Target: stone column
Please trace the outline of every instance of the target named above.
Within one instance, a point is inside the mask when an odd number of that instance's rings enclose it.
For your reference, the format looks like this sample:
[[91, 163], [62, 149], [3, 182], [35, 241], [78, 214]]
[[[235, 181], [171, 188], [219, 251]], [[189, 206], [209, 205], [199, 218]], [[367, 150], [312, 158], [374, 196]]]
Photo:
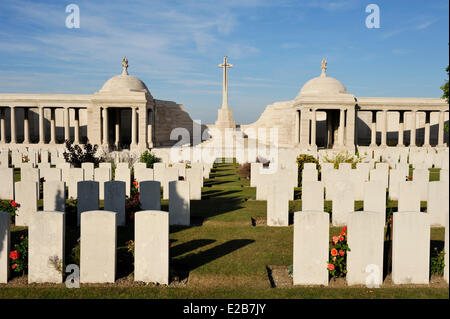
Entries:
[[344, 135], [345, 117], [345, 109], [343, 108], [341, 109], [340, 110], [339, 126], [338, 133], [338, 145], [340, 146], [344, 146], [345, 144], [344, 139]]
[[294, 140], [294, 144], [298, 144], [300, 141], [300, 113], [297, 109], [295, 112], [295, 125]]
[[79, 144], [80, 143], [79, 132], [80, 134], [79, 117], [79, 108], [74, 108], [74, 142], [75, 144]]
[[28, 116], [29, 110], [28, 108], [24, 108], [24, 138], [23, 143], [25, 144], [29, 144], [29, 123]]
[[445, 111], [441, 110], [439, 113], [439, 117], [438, 132], [438, 146], [440, 147], [444, 147], [444, 119]]
[[50, 144], [56, 144], [56, 120], [55, 116], [56, 118], [55, 112], [56, 114], [56, 109], [54, 108], [49, 109], [51, 110], [50, 131]]
[[136, 107], [131, 107], [131, 144], [132, 146], [136, 146], [137, 144], [137, 136], [136, 114]]
[[399, 114], [399, 123], [398, 138], [398, 142], [397, 146], [399, 147], [403, 147], [404, 145], [403, 141], [404, 139], [404, 111], [400, 111]]
[[140, 149], [147, 149], [147, 109], [146, 105], [143, 105], [138, 108], [138, 144]]
[[312, 109], [311, 112], [311, 147], [316, 147], [316, 109]]
[[107, 107], [103, 107], [103, 144], [104, 146], [108, 146], [108, 109]]
[[148, 117], [147, 132], [147, 143], [149, 148], [152, 148], [153, 146], [153, 127], [154, 119], [153, 115], [154, 113], [152, 109], [148, 110], [147, 119]]
[[410, 137], [410, 147], [415, 147], [416, 145], [416, 111], [414, 110], [412, 110], [411, 115], [411, 120]]
[[39, 144], [43, 144], [45, 143], [44, 126], [44, 109], [43, 107], [39, 107], [38, 109], [39, 117]]
[[382, 122], [381, 139], [381, 147], [386, 147], [387, 145], [387, 110], [383, 110], [382, 113]]
[[115, 114], [116, 119], [115, 124], [115, 145], [118, 149], [119, 146], [120, 136], [120, 127], [121, 115], [121, 111], [120, 109], [116, 109]]
[[430, 147], [430, 111], [425, 111], [425, 120], [424, 137], [424, 142], [423, 146], [426, 147]]
[[64, 123], [64, 139], [66, 140], [70, 139], [70, 119], [69, 108], [65, 108], [63, 109]]
[[5, 130], [5, 108], [0, 108], [0, 143], [6, 143]]
[[372, 115], [371, 128], [371, 142], [370, 147], [375, 147], [377, 146], [376, 139], [376, 115], [377, 111], [371, 111]]
[[11, 108], [10, 106], [11, 112], [10, 121], [11, 121], [10, 125], [11, 131], [11, 143], [17, 143], [16, 132], [15, 114], [15, 108], [13, 105]]

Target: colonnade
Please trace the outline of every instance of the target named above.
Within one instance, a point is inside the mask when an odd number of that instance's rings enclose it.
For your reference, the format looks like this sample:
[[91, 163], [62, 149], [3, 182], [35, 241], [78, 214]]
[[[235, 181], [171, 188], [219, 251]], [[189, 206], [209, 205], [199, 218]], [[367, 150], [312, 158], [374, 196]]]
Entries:
[[[390, 110], [371, 110], [372, 114], [371, 127], [371, 140], [370, 147], [375, 147], [380, 146], [383, 147], [387, 146], [387, 114]], [[400, 147], [405, 146], [404, 141], [404, 121], [406, 112], [410, 112], [411, 114], [410, 142], [408, 146], [411, 147], [416, 147], [416, 133], [417, 113], [418, 111], [414, 109], [410, 111], [402, 110], [395, 112], [399, 112], [399, 125], [397, 146]], [[439, 112], [438, 131], [438, 142], [437, 146], [441, 147], [445, 146], [444, 141], [444, 123], [445, 113], [444, 109], [439, 111], [420, 111], [425, 113], [424, 140], [423, 147], [429, 147], [431, 138], [430, 133], [430, 120], [432, 112]], [[376, 116], [377, 112], [382, 112], [381, 139], [381, 144], [379, 145], [376, 143], [377, 121]]]
[[[53, 144], [57, 144], [56, 137], [56, 109], [63, 109], [64, 127], [64, 140], [70, 139], [70, 109], [74, 109], [74, 136], [73, 141], [76, 145], [80, 143], [80, 128], [79, 113], [80, 107], [50, 107], [39, 106], [38, 109], [39, 122], [38, 120], [39, 134], [38, 144]], [[30, 144], [29, 109], [37, 107], [31, 107], [12, 106], [8, 107], [0, 107], [0, 143], [3, 144], [7, 143], [6, 138], [6, 131], [5, 127], [6, 119], [6, 109], [10, 108], [10, 144], [17, 144], [16, 110], [21, 107], [24, 111], [24, 124], [23, 122], [24, 137], [23, 144]], [[50, 139], [47, 143], [45, 140], [44, 109], [50, 109]]]

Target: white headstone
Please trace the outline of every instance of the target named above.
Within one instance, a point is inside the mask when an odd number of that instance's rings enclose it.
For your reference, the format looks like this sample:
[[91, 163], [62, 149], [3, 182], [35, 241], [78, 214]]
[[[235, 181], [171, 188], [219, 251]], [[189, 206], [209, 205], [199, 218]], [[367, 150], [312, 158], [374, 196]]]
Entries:
[[169, 193], [170, 191], [169, 199], [169, 211], [170, 225], [190, 225], [190, 206], [189, 193], [190, 195], [189, 187], [189, 183], [186, 181], [173, 181], [169, 183]]
[[65, 230], [65, 219], [64, 212], [54, 211], [39, 211], [31, 216], [29, 231], [29, 245], [28, 268], [28, 283], [61, 283], [63, 279], [64, 265], [64, 252]]
[[428, 192], [429, 174], [429, 170], [427, 169], [414, 169], [413, 174], [413, 181], [419, 185], [419, 189], [420, 199], [422, 201], [427, 201]]
[[333, 226], [340, 226], [347, 225], [347, 218], [349, 213], [354, 211], [354, 187], [352, 181], [344, 181], [342, 180], [335, 183], [334, 186], [333, 196], [332, 203], [332, 222]]
[[399, 212], [420, 212], [420, 187], [416, 182], [412, 181], [403, 181], [405, 182], [400, 182], [399, 187], [398, 211]]
[[144, 211], [140, 211], [135, 214], [135, 243], [134, 280], [139, 281], [156, 283], [169, 285], [169, 215], [166, 211], [149, 210]]
[[89, 211], [81, 213], [80, 260], [80, 283], [112, 283], [115, 281], [116, 267], [116, 246], [117, 232], [116, 213], [108, 211]]
[[24, 181], [25, 182], [15, 182], [15, 189], [16, 193], [15, 200], [19, 205], [16, 211], [15, 222], [15, 226], [29, 226], [30, 219], [32, 214], [35, 214], [38, 208], [38, 204], [37, 183]]
[[290, 185], [281, 181], [275, 182], [267, 186], [269, 187], [267, 197], [267, 226], [289, 226], [289, 209], [290, 189]]
[[10, 199], [8, 200], [14, 199], [15, 195], [14, 188], [14, 169], [12, 168], [0, 168], [0, 180], [2, 181], [0, 184], [0, 199], [6, 200]]
[[430, 224], [434, 226], [440, 226], [445, 227], [446, 217], [449, 213], [449, 186], [448, 182], [442, 181], [434, 181], [428, 183], [428, 191], [427, 212], [430, 216]]
[[302, 182], [302, 211], [324, 211], [324, 191], [323, 182], [319, 182]]
[[44, 211], [56, 211], [65, 212], [65, 205], [66, 201], [65, 190], [65, 182], [57, 181], [47, 181], [43, 183], [43, 207]]
[[383, 264], [384, 232], [385, 220], [382, 214], [375, 212], [353, 212], [348, 215], [348, 221], [347, 242], [350, 249], [347, 256], [347, 273], [346, 278], [348, 285], [356, 285], [360, 284], [378, 288], [383, 283]]
[[160, 182], [156, 181], [144, 181], [139, 184], [140, 190], [140, 201], [142, 210], [155, 210], [159, 211], [161, 208], [161, 186]]
[[81, 213], [88, 211], [95, 211], [99, 209], [99, 182], [93, 181], [83, 181], [78, 183], [78, 198], [77, 205], [78, 225], [80, 225], [80, 219]]
[[10, 258], [9, 260], [10, 237], [10, 223], [11, 217], [9, 212], [0, 212], [0, 283], [7, 283], [9, 276], [9, 268], [10, 268], [9, 264]]
[[190, 185], [190, 199], [195, 200], [201, 200], [202, 190], [201, 186], [203, 178], [203, 174], [201, 169], [199, 168], [191, 168], [186, 170], [185, 171], [185, 175], [186, 181], [188, 181]]
[[392, 280], [394, 284], [429, 284], [430, 244], [430, 228], [429, 215], [416, 212], [402, 212], [400, 213], [394, 213], [393, 221], [394, 227], [393, 226], [392, 257]]
[[84, 180], [84, 170], [81, 168], [65, 168], [63, 169], [62, 170], [62, 179], [66, 184], [68, 188], [68, 198], [77, 198], [77, 183]]
[[104, 183], [105, 189], [104, 210], [109, 211], [115, 212], [117, 217], [117, 226], [126, 226], [125, 205], [125, 189], [126, 183], [121, 181], [109, 181]]
[[84, 178], [86, 181], [93, 180], [94, 180], [94, 163], [90, 163], [86, 162], [81, 164], [81, 167], [84, 171]]
[[40, 176], [42, 179], [43, 177], [45, 182], [52, 181], [62, 181], [62, 170], [58, 168], [41, 168], [40, 171]]
[[328, 273], [327, 266], [329, 251], [329, 214], [322, 212], [309, 212], [303, 211], [294, 213], [294, 232], [293, 255], [293, 281], [294, 285], [328, 285]]
[[99, 199], [102, 200], [104, 199], [104, 182], [110, 181], [111, 179], [111, 171], [106, 167], [98, 167], [100, 168], [95, 168], [94, 173], [94, 180], [98, 182], [99, 182]]
[[161, 184], [163, 188], [163, 199], [167, 199], [170, 197], [169, 186], [169, 182], [176, 181], [178, 181], [178, 169], [175, 167], [166, 167], [168, 168], [164, 168], [163, 180]]
[[[126, 196], [130, 196], [131, 184], [131, 172], [129, 168], [125, 168], [121, 167], [123, 168], [116, 168], [115, 173], [115, 180], [125, 182], [125, 192]], [[118, 163], [120, 164], [124, 164], [129, 165], [126, 163]]]
[[364, 193], [363, 206], [363, 210], [367, 212], [375, 212], [381, 214], [385, 221], [386, 211], [386, 190], [382, 181], [370, 181], [365, 183], [364, 184]]

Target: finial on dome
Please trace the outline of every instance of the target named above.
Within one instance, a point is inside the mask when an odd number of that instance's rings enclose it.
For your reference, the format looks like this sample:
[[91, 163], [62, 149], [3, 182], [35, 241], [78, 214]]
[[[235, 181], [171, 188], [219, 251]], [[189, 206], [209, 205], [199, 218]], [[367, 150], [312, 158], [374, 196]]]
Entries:
[[321, 77], [325, 77], [327, 76], [326, 74], [327, 66], [327, 62], [325, 58], [323, 58], [323, 60], [321, 62], [321, 68], [322, 70]]
[[128, 61], [126, 57], [127, 56], [125, 56], [122, 61], [122, 66], [123, 70], [122, 75], [128, 75], [127, 69], [128, 67]]

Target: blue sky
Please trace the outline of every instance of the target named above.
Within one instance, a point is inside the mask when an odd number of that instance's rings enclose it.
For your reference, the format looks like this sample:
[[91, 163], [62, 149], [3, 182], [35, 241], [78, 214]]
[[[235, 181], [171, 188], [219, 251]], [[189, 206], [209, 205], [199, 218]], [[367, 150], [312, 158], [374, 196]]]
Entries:
[[[268, 103], [293, 99], [306, 81], [320, 74], [320, 62], [323, 56], [328, 59], [328, 75], [337, 78], [356, 96], [375, 97], [441, 97], [440, 88], [446, 78], [445, 68], [448, 64], [449, 48], [449, 0], [416, 1], [300, 0], [238, 0], [216, 1], [195, 0], [127, 1], [100, 0], [92, 1], [14, 1], [0, 0], [0, 93], [71, 93], [90, 94], [99, 90], [107, 79], [120, 73], [122, 56], [126, 55], [129, 61], [129, 72], [144, 81], [155, 98], [175, 101], [184, 105], [194, 119], [198, 119], [205, 123], [214, 123], [221, 103], [222, 71], [217, 66], [226, 54], [234, 67], [229, 72], [229, 105], [233, 110], [236, 122], [244, 124], [256, 121]], [[365, 25], [366, 16], [365, 7], [373, 2], [380, 7], [381, 25], [380, 29], [368, 29]], [[80, 29], [65, 28], [66, 6], [71, 3], [77, 4], [80, 9]]]

